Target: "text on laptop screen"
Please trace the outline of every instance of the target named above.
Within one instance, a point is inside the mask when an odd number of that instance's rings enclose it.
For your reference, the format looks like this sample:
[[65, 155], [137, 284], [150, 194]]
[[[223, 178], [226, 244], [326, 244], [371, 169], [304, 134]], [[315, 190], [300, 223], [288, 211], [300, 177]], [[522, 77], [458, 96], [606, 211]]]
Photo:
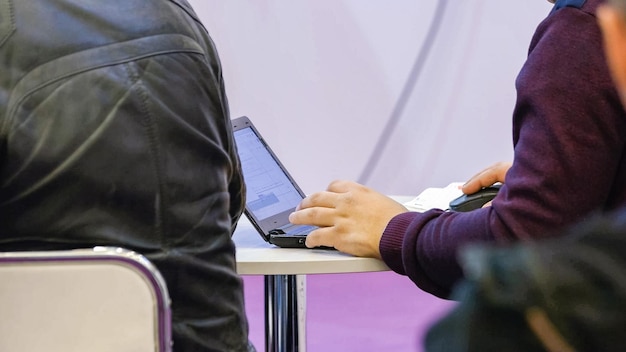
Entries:
[[295, 208], [303, 198], [293, 185], [253, 130], [248, 127], [234, 132], [247, 190], [246, 201], [247, 206], [257, 219], [262, 220], [279, 213]]

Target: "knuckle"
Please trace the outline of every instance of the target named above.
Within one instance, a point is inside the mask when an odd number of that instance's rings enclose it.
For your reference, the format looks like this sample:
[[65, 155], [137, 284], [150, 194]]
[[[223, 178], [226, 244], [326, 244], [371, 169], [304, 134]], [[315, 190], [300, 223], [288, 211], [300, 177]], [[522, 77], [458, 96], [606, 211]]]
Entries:
[[320, 202], [321, 194], [321, 193], [317, 192], [319, 193], [314, 193], [306, 197], [305, 199], [307, 202], [307, 204], [316, 204]]
[[334, 180], [329, 184], [328, 189], [330, 191], [338, 191], [343, 189], [345, 185], [346, 182], [343, 180]]
[[308, 210], [308, 218], [312, 219], [313, 221], [317, 222], [319, 221], [321, 217], [321, 213], [320, 209], [316, 208], [311, 208], [309, 209]]
[[333, 186], [341, 183], [342, 181], [343, 180], [336, 179], [334, 180], [332, 180], [329, 185], [330, 186], [332, 187]]
[[345, 193], [341, 195], [341, 200], [343, 204], [344, 202], [347, 206], [351, 207], [356, 203], [354, 195], [351, 193]]

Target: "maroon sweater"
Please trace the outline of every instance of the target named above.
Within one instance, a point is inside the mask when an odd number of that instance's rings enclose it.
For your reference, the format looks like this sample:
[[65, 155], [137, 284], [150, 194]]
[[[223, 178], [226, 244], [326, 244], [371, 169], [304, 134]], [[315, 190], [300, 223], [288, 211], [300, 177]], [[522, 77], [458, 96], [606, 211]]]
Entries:
[[562, 229], [582, 220], [594, 212], [614, 209], [626, 202], [626, 117], [611, 79], [603, 52], [601, 32], [596, 22], [595, 11], [601, 0], [558, 0], [554, 9], [538, 27], [531, 42], [528, 58], [517, 78], [516, 85], [518, 97], [513, 116], [514, 160], [504, 185], [490, 207], [466, 213], [446, 212], [434, 209], [424, 213], [404, 213], [392, 219], [384, 232], [380, 245], [381, 254], [388, 266], [398, 273], [409, 276], [421, 289], [441, 297], [447, 297], [452, 287], [463, 275], [456, 258], [459, 248], [473, 242], [509, 243], [514, 241], [546, 238], [558, 234]]

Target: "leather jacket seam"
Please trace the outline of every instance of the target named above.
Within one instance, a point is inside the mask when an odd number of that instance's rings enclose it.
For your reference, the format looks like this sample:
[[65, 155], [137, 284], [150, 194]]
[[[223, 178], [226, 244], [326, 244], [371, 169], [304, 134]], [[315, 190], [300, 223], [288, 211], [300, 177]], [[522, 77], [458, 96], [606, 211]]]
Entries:
[[163, 176], [163, 172], [160, 160], [160, 144], [157, 131], [158, 127], [153, 116], [150, 111], [149, 104], [149, 99], [135, 64], [133, 63], [125, 65], [127, 73], [136, 92], [140, 100], [141, 111], [145, 122], [141, 125], [145, 126], [145, 131], [149, 146], [148, 148], [152, 159], [155, 172], [157, 186], [156, 195], [154, 200], [155, 204], [155, 232], [165, 251], [169, 247], [169, 243], [165, 243], [165, 238], [163, 228], [164, 220], [163, 211], [165, 202], [163, 188], [164, 190]]
[[16, 29], [15, 22], [12, 0], [0, 0], [0, 46], [1, 48], [15, 30]]
[[199, 54], [204, 56], [204, 51], [198, 43], [188, 36], [177, 34], [161, 34], [89, 49], [68, 55], [43, 64], [27, 73], [15, 86], [9, 99], [6, 118], [0, 129], [0, 136], [7, 136], [8, 126], [11, 122], [15, 113], [24, 100], [37, 91], [46, 86], [71, 76], [95, 69], [138, 60], [149, 57], [166, 54], [187, 52]]
[[180, 2], [176, 0], [171, 0], [169, 1], [178, 7], [194, 20], [195, 23], [201, 27], [206, 31], [206, 29], [204, 25], [200, 20], [194, 11], [187, 5], [183, 4]]

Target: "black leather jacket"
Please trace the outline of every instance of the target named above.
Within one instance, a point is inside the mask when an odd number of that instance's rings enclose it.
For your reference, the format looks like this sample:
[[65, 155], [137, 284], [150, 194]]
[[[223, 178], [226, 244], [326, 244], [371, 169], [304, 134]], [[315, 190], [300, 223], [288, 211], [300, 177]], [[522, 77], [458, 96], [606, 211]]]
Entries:
[[213, 43], [191, 8], [184, 0], [0, 0], [0, 251], [72, 248], [99, 245], [121, 246], [142, 253], [156, 265], [166, 280], [172, 301], [174, 351], [249, 351], [241, 278], [236, 273], [232, 231], [242, 211], [244, 192], [239, 162], [232, 137], [219, 60]]

